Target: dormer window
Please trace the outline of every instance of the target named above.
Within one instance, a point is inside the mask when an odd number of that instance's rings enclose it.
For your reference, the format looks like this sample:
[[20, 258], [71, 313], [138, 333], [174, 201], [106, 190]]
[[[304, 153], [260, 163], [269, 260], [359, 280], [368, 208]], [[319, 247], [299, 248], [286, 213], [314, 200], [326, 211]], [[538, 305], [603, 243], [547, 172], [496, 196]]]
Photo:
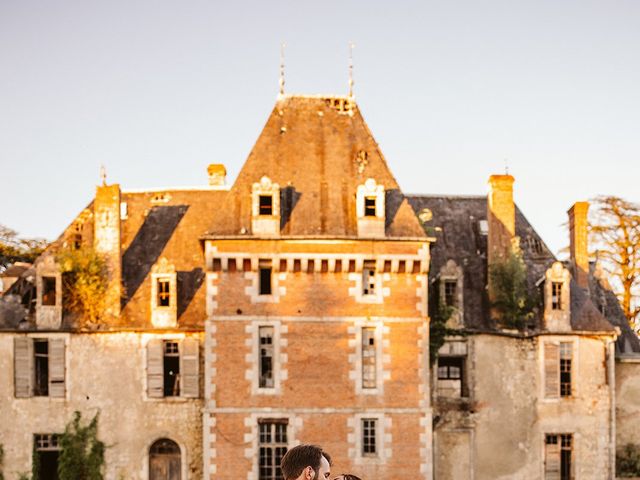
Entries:
[[456, 299], [457, 291], [457, 280], [450, 279], [444, 281], [444, 296], [445, 304], [450, 307], [455, 307], [457, 304], [457, 297]]
[[567, 331], [571, 330], [570, 319], [570, 273], [561, 262], [555, 262], [546, 272], [544, 280], [544, 321], [546, 330], [553, 331]]
[[383, 185], [378, 185], [373, 178], [369, 178], [361, 185], [357, 186], [356, 203], [356, 209], [358, 236], [369, 238], [377, 238], [384, 237], [385, 233], [385, 190]]
[[273, 214], [273, 197], [270, 195], [259, 195], [259, 215], [263, 216], [267, 215], [269, 216]]
[[177, 319], [177, 274], [174, 265], [170, 264], [166, 258], [162, 257], [151, 269], [151, 322], [154, 327], [159, 328], [176, 327]]
[[269, 177], [263, 176], [260, 180], [252, 185], [252, 234], [260, 236], [274, 236], [280, 234], [280, 189], [278, 184], [271, 181]]
[[57, 297], [56, 290], [56, 277], [42, 276], [42, 306], [55, 306]]
[[375, 217], [376, 215], [376, 198], [374, 197], [365, 197], [364, 212], [364, 216], [369, 217]]

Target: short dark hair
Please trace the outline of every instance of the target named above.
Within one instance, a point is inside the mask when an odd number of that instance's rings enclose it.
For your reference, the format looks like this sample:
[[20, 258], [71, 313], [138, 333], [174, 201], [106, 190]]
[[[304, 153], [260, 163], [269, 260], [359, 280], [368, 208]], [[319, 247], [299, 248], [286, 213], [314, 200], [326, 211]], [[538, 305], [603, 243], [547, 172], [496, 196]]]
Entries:
[[285, 480], [292, 480], [297, 478], [307, 466], [311, 466], [317, 472], [319, 471], [322, 455], [326, 458], [327, 462], [331, 465], [331, 457], [317, 445], [303, 444], [295, 447], [288, 451], [282, 458], [280, 466]]
[[342, 474], [343, 479], [346, 480], [361, 480], [360, 477], [357, 476], [352, 474]]

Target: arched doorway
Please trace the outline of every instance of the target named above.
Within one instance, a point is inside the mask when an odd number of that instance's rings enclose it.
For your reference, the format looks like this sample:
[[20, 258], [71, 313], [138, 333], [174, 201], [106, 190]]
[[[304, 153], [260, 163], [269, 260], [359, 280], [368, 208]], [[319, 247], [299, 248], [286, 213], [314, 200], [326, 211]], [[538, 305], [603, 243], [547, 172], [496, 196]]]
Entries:
[[154, 442], [149, 451], [149, 480], [181, 480], [181, 455], [180, 448], [177, 443], [169, 439], [163, 438]]

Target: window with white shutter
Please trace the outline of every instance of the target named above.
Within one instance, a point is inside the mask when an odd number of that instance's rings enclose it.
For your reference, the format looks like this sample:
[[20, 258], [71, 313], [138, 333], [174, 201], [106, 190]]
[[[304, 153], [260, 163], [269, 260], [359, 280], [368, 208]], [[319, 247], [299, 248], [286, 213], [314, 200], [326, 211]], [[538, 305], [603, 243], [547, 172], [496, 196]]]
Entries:
[[181, 362], [180, 373], [181, 371], [181, 396], [188, 398], [199, 398], [199, 341], [194, 338], [187, 338], [182, 341], [180, 358]]
[[187, 338], [181, 341], [172, 339], [151, 339], [147, 345], [147, 397], [152, 398], [178, 397], [189, 398], [199, 398], [199, 341], [195, 338]]
[[545, 398], [558, 398], [559, 396], [560, 381], [559, 362], [559, 345], [556, 343], [546, 342], [544, 345], [544, 374]]
[[65, 398], [65, 343], [64, 339], [57, 338], [59, 339], [49, 339], [49, 397]]
[[24, 337], [16, 337], [14, 340], [14, 376], [15, 398], [26, 398], [32, 396], [33, 361], [34, 359], [32, 338]]
[[163, 363], [163, 342], [159, 339], [150, 339], [147, 345], [147, 394], [149, 398], [162, 398], [164, 395], [163, 386], [164, 388]]

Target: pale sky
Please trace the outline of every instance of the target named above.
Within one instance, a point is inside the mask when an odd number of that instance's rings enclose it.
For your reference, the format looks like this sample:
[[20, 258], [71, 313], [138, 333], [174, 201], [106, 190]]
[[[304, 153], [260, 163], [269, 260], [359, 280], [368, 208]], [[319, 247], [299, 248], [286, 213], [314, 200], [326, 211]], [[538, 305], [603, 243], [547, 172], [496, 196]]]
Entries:
[[601, 194], [615, 194], [640, 203], [640, 4], [637, 0], [371, 1], [118, 1], [62, 1], [0, 0], [0, 152], [2, 208], [0, 222], [26, 236], [57, 237], [93, 197], [101, 163], [106, 166], [109, 181], [127, 189], [204, 185], [208, 163], [225, 163], [232, 182], [257, 138], [278, 95], [279, 43], [286, 42], [286, 89], [287, 93], [347, 93], [348, 41], [354, 41], [355, 93], [359, 106], [405, 193], [485, 194], [488, 175], [505, 171], [505, 162], [516, 179], [516, 202], [555, 253], [569, 242], [563, 225], [570, 204]]

